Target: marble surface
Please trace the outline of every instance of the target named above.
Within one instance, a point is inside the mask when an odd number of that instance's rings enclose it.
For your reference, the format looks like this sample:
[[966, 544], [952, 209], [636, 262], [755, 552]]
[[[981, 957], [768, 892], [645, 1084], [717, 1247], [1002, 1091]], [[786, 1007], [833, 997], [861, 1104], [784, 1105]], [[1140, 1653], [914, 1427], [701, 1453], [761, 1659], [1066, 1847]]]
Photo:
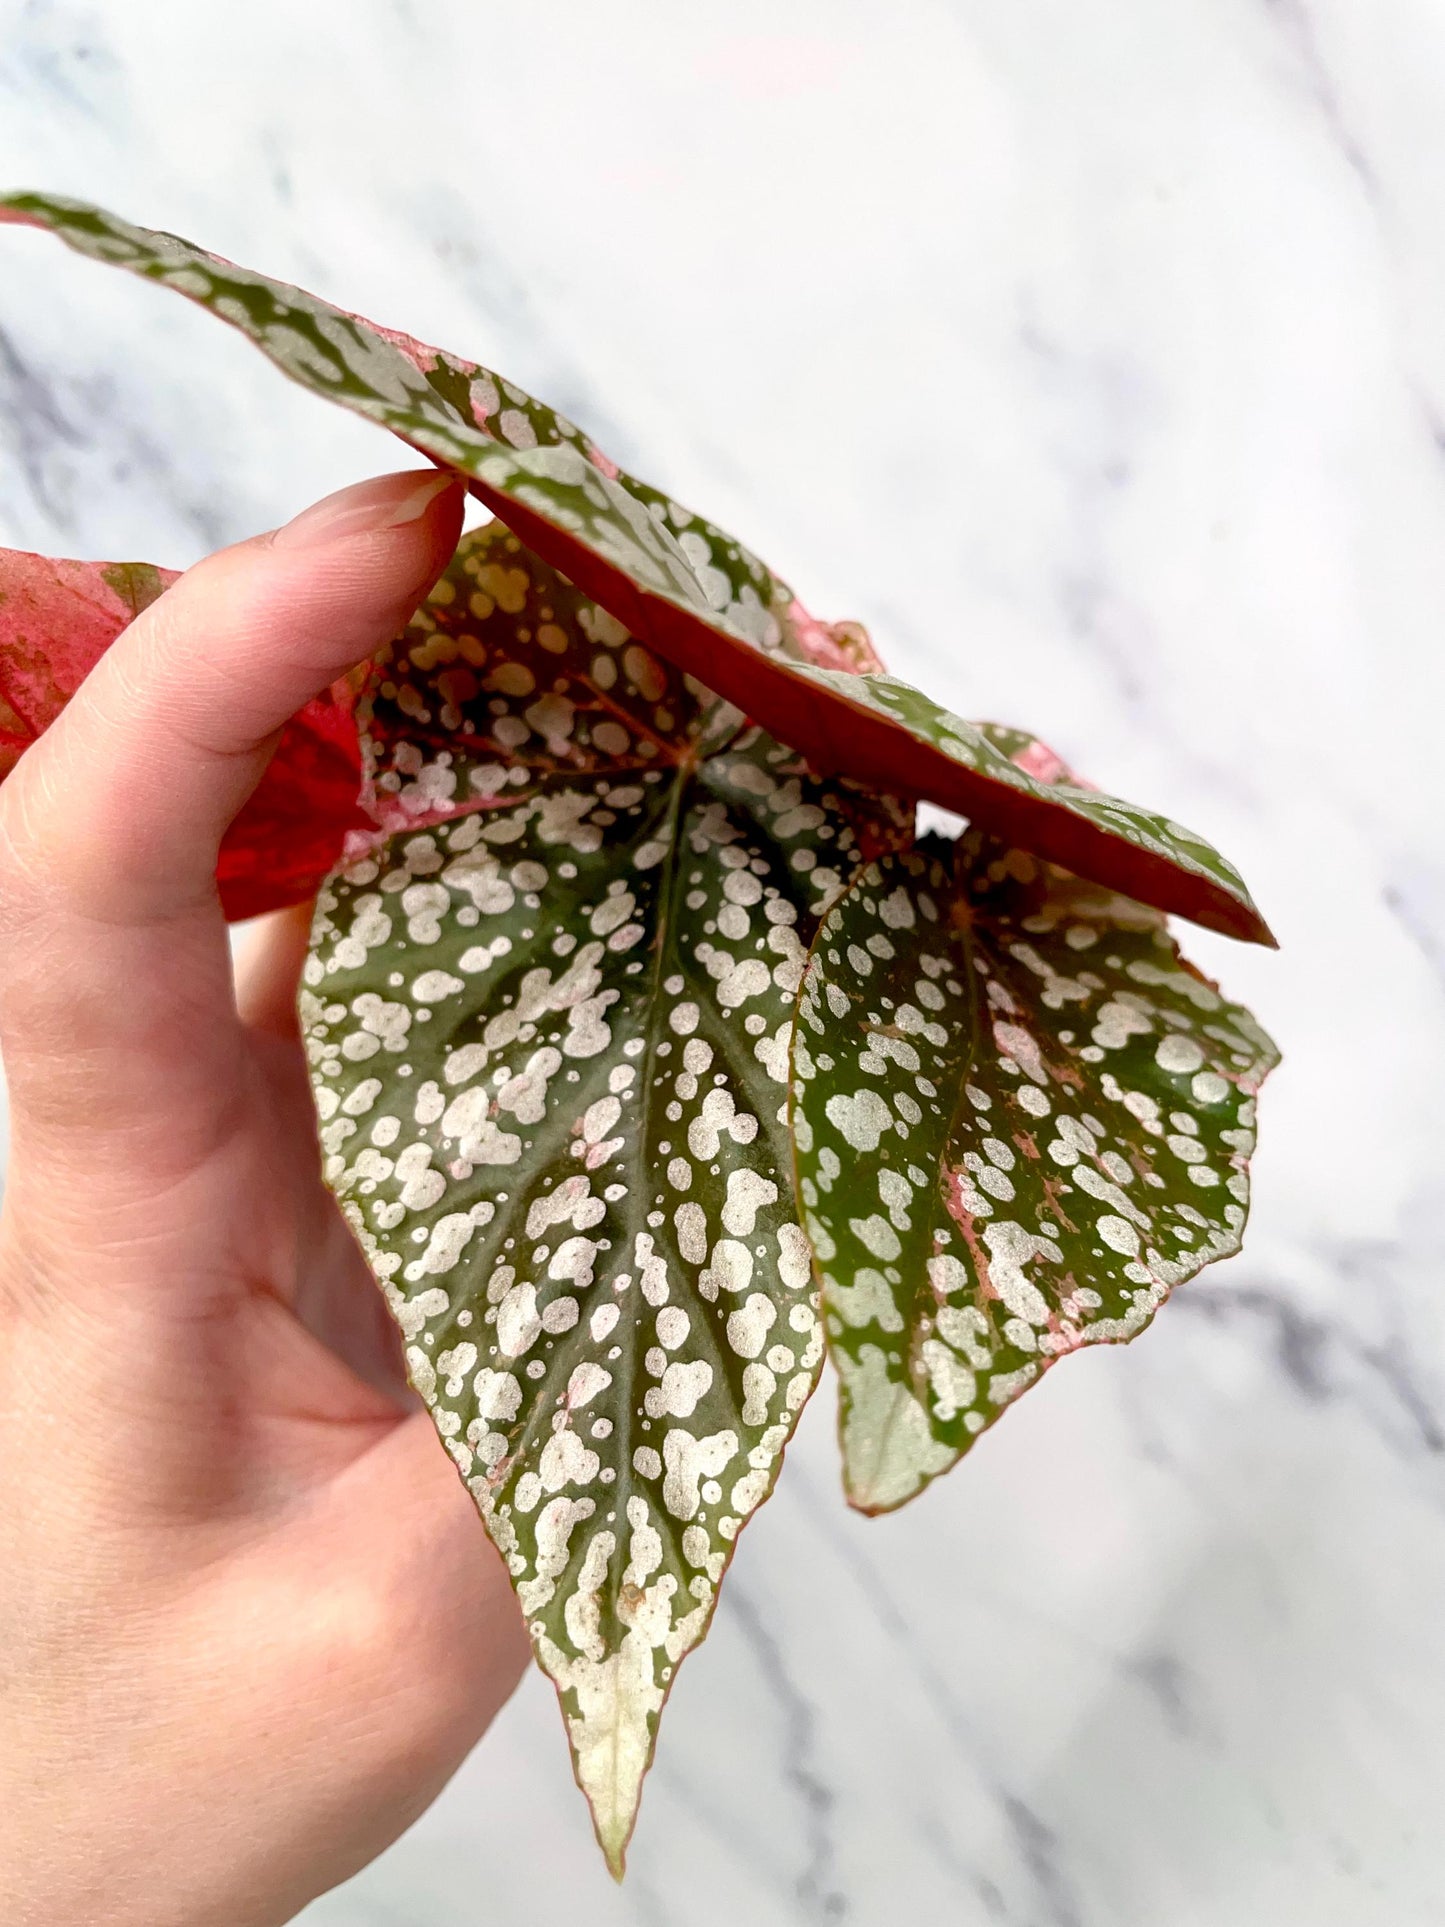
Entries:
[[[687, 1666], [669, 1712], [625, 1888], [611, 1887], [590, 1839], [548, 1689], [532, 1677], [444, 1798], [378, 1865], [307, 1913], [308, 1927], [469, 1927], [488, 1921], [675, 1927], [940, 1920], [966, 1927], [1409, 1927], [1445, 1918], [1445, 1355], [1442, 1351], [1445, 870], [1439, 837], [1445, 598], [1445, 11], [1431, 0], [920, 0], [735, 0], [728, 8], [391, 0], [199, 7], [176, 0], [0, 0], [0, 180], [90, 196], [501, 367], [585, 422], [614, 454], [746, 536], [823, 612], [867, 620], [894, 667], [967, 713], [1027, 722], [1097, 779], [1201, 827], [1240, 863], [1283, 942], [1277, 957], [1194, 936], [1192, 954], [1256, 1007], [1287, 1053], [1266, 1101], [1247, 1253], [1189, 1286], [1136, 1347], [1068, 1363], [915, 1508], [876, 1524], [846, 1514], [834, 1472], [829, 1390], [811, 1408], [776, 1497], [746, 1534], [709, 1643]], [[384, 438], [281, 384], [250, 349], [181, 304], [13, 231], [0, 248], [0, 543], [180, 564], [392, 459]]]

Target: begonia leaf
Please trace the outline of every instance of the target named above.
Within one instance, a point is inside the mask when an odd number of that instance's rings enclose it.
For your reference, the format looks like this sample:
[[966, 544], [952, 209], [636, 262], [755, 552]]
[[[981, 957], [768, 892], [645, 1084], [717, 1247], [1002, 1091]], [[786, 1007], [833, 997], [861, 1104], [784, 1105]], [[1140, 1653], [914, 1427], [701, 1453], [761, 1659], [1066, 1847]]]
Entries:
[[467, 475], [471, 489], [541, 557], [562, 571], [642, 642], [691, 673], [806, 756], [814, 768], [930, 800], [962, 813], [1010, 842], [1168, 911], [1250, 941], [1274, 941], [1236, 871], [1197, 835], [1156, 814], [1096, 792], [1087, 799], [1054, 790], [995, 753], [975, 730], [895, 678], [852, 675], [851, 633], [813, 622], [784, 583], [735, 539], [617, 467], [573, 423], [482, 366], [363, 320], [298, 289], [238, 267], [169, 234], [138, 227], [85, 203], [19, 193], [0, 200], [0, 219], [47, 228], [77, 250], [173, 288], [241, 330], [294, 380], [391, 430], [417, 449]]
[[[403, 1332], [409, 1372], [512, 1575], [541, 1665], [558, 1687], [577, 1773], [610, 1865], [620, 1872], [664, 1703], [682, 1659], [704, 1637], [739, 1530], [769, 1492], [827, 1346], [839, 1367], [845, 1487], [862, 1511], [891, 1510], [944, 1470], [1060, 1355], [1140, 1331], [1173, 1287], [1240, 1242], [1256, 1092], [1276, 1056], [1264, 1032], [1178, 956], [1161, 911], [1256, 941], [1273, 942], [1234, 869], [1191, 831], [1089, 787], [1024, 731], [963, 721], [888, 675], [858, 624], [821, 622], [741, 543], [613, 464], [576, 426], [490, 371], [86, 204], [16, 194], [0, 214], [183, 293], [242, 331], [286, 374], [459, 472], [500, 520], [468, 537], [400, 639], [291, 723], [265, 781], [225, 842], [217, 877], [232, 916], [319, 894], [300, 1002], [327, 1179]], [[144, 568], [0, 555], [0, 778], [169, 575]], [[970, 819], [959, 840], [914, 839], [912, 798], [937, 801]]]
[[1132, 1339], [1177, 1284], [1238, 1249], [1245, 1222], [1257, 1090], [1278, 1055], [1258, 1025], [1181, 958], [1158, 913], [973, 832], [951, 847], [939, 838], [867, 866], [822, 922], [802, 988], [794, 1056], [793, 1122], [802, 1209], [821, 1280], [830, 1350], [839, 1370], [845, 1484], [851, 1503], [869, 1513], [896, 1508], [951, 1465], [1053, 1362], [1088, 1343]]
[[261, 781], [223, 837], [217, 864], [217, 884], [226, 918], [236, 922], [310, 899], [340, 857], [348, 836], [368, 832], [373, 825], [356, 800], [360, 778], [359, 746], [344, 684], [310, 702], [287, 723]]
[[116, 636], [174, 580], [174, 574], [145, 564], [84, 562], [49, 558], [27, 552], [0, 549], [0, 780], [7, 776], [24, 750], [48, 727]]
[[907, 816], [813, 776], [798, 757], [647, 648], [497, 524], [468, 537], [404, 637], [374, 669], [357, 702], [377, 839], [340, 868], [320, 895], [301, 1004], [329, 1181], [377, 1273], [406, 1340], [410, 1372], [511, 1570], [541, 1664], [559, 1689], [580, 1783], [610, 1863], [619, 1871], [662, 1707], [680, 1661], [704, 1634], [738, 1530], [767, 1495], [824, 1353], [806, 1239], [796, 1220], [786, 1108], [790, 1024], [809, 939], [863, 855], [908, 835]]
[[[370, 826], [358, 807], [359, 748], [348, 704], [340, 691], [309, 703], [286, 727], [262, 781], [223, 839], [217, 866], [217, 882], [226, 916], [236, 921], [307, 899], [336, 862], [348, 831]], [[175, 572], [137, 563], [94, 563], [48, 558], [22, 551], [0, 550], [0, 782], [8, 775], [23, 752], [58, 715], [86, 675], [123, 629], [175, 579]]]

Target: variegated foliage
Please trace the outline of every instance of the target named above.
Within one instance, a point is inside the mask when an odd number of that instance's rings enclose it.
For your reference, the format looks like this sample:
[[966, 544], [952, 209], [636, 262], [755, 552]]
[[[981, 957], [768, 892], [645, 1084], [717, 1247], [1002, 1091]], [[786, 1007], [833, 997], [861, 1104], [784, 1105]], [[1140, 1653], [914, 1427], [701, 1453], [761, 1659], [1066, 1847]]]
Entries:
[[439, 463], [456, 468], [494, 513], [636, 635], [809, 757], [813, 767], [930, 800], [980, 820], [1022, 847], [1171, 912], [1250, 941], [1274, 941], [1236, 870], [1202, 838], [1159, 814], [1102, 793], [1055, 789], [996, 752], [975, 728], [906, 684], [872, 672], [871, 653], [856, 647], [856, 633], [814, 622], [784, 583], [735, 538], [619, 468], [574, 424], [493, 372], [215, 256], [174, 235], [138, 227], [91, 205], [35, 194], [0, 197], [0, 220], [48, 229], [79, 251], [170, 287], [244, 332], [289, 378], [389, 429]]
[[951, 848], [934, 840], [867, 866], [825, 918], [804, 978], [794, 1056], [794, 1127], [801, 1206], [821, 1279], [828, 1334], [841, 1379], [841, 1439], [849, 1498], [866, 1512], [894, 1509], [944, 1470], [1054, 1361], [1086, 1343], [1133, 1338], [1174, 1286], [1239, 1246], [1245, 1222], [1257, 1092], [1277, 1053], [1257, 1024], [1179, 957], [1159, 914], [973, 832]]
[[562, 1693], [577, 1769], [609, 1858], [620, 1864], [663, 1701], [678, 1663], [703, 1634], [738, 1530], [766, 1495], [824, 1354], [806, 1239], [796, 1219], [786, 1114], [790, 1021], [810, 939], [864, 854], [906, 834], [903, 819], [810, 774], [799, 758], [640, 644], [497, 525], [470, 538], [358, 705], [374, 804], [389, 833], [336, 873], [320, 897], [302, 1001], [327, 1171], [407, 1337], [410, 1370], [509, 1564], [542, 1664]]
[[[222, 857], [224, 900], [239, 914], [304, 895], [347, 837], [347, 857], [321, 887], [301, 999], [326, 1171], [405, 1335], [410, 1373], [512, 1573], [542, 1665], [559, 1688], [577, 1769], [610, 1863], [619, 1871], [663, 1704], [679, 1663], [705, 1632], [737, 1533], [770, 1489], [828, 1343], [841, 1372], [847, 1492], [868, 1512], [899, 1505], [949, 1464], [1053, 1359], [1088, 1342], [1132, 1337], [1174, 1285], [1239, 1244], [1256, 1089], [1275, 1057], [1266, 1037], [1177, 956], [1160, 912], [1272, 942], [1238, 875], [1209, 845], [1165, 818], [1086, 788], [1025, 733], [963, 721], [883, 672], [861, 628], [819, 623], [741, 543], [609, 462], [582, 431], [499, 376], [193, 248], [80, 204], [21, 194], [0, 202], [0, 218], [51, 229], [76, 248], [179, 290], [243, 331], [287, 374], [460, 472], [501, 522], [468, 538], [403, 637], [348, 688], [302, 713]], [[0, 554], [0, 777], [162, 576]], [[892, 796], [936, 800], [972, 820], [957, 847], [912, 839], [912, 808]]]

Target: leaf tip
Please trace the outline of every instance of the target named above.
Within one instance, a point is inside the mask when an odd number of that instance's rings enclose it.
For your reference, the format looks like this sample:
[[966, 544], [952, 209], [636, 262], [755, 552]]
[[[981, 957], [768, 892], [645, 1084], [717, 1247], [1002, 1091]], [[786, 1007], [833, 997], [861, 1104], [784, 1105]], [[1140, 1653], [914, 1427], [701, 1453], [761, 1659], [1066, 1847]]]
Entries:
[[1278, 950], [1280, 945], [1272, 930], [1248, 895], [1232, 899], [1231, 914], [1213, 925], [1227, 935], [1271, 949]]
[[30, 190], [13, 190], [0, 195], [0, 223], [37, 226], [42, 225], [29, 205], [39, 198]]
[[657, 1722], [668, 1688], [653, 1678], [654, 1651], [633, 1630], [621, 1650], [600, 1656], [567, 1656], [543, 1631], [534, 1643], [538, 1661], [557, 1689], [563, 1706], [575, 1779], [586, 1800], [596, 1838], [614, 1880], [622, 1881], [628, 1845], [635, 1827], [644, 1780], [652, 1760]]
[[958, 1452], [934, 1438], [926, 1409], [909, 1386], [889, 1377], [883, 1353], [875, 1347], [858, 1364], [837, 1353], [840, 1380], [840, 1438], [845, 1498], [850, 1508], [872, 1518], [900, 1508], [955, 1462]]
[[617, 1832], [604, 1834], [600, 1830], [598, 1835], [608, 1870], [615, 1883], [621, 1885], [624, 1881], [626, 1866], [626, 1852], [630, 1831], [629, 1827]]
[[641, 1793], [641, 1776], [629, 1785], [604, 1790], [595, 1783], [582, 1785], [591, 1813], [595, 1835], [612, 1879], [619, 1884], [623, 1883], [628, 1848], [635, 1828]]

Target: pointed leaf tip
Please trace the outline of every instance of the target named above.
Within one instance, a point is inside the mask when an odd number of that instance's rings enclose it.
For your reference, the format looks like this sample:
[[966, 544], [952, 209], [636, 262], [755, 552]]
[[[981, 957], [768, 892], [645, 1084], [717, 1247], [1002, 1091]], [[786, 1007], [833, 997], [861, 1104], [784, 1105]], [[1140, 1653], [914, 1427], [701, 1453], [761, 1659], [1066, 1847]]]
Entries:
[[628, 1847], [635, 1827], [644, 1779], [652, 1760], [658, 1721], [666, 1693], [654, 1679], [653, 1655], [643, 1636], [630, 1631], [619, 1649], [598, 1662], [585, 1655], [567, 1654], [545, 1637], [539, 1654], [565, 1705], [576, 1704], [578, 1712], [566, 1718], [576, 1780], [588, 1803], [597, 1839], [615, 1881], [622, 1881]]

